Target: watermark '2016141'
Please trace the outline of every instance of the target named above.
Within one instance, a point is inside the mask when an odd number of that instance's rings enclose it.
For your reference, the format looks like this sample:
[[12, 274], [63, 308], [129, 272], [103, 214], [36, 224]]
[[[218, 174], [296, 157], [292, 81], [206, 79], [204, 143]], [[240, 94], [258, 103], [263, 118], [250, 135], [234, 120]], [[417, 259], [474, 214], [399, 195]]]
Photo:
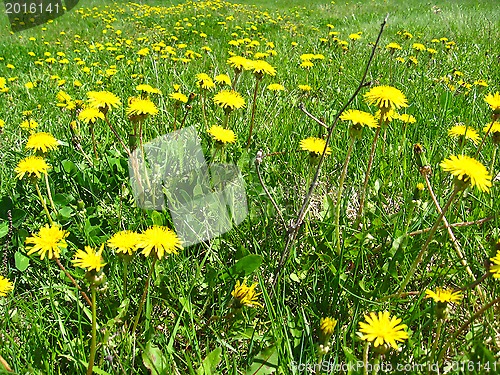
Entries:
[[61, 16], [66, 12], [70, 10], [78, 4], [79, 0], [50, 0], [4, 0], [5, 14], [8, 16], [12, 31], [17, 32], [37, 26], [45, 23]]

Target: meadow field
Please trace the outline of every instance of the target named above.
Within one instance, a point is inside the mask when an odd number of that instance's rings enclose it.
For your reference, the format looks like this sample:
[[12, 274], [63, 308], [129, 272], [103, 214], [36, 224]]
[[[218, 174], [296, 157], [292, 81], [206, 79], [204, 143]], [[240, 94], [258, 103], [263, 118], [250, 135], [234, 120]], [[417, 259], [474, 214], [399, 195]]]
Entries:
[[[30, 15], [0, 16], [0, 374], [246, 374], [500, 374], [500, 76], [500, 7], [497, 0], [475, 0], [251, 1], [114, 1], [82, 0], [61, 16], [29, 29]], [[205, 202], [197, 217], [184, 208], [194, 202]], [[222, 188], [226, 201], [206, 201]]]

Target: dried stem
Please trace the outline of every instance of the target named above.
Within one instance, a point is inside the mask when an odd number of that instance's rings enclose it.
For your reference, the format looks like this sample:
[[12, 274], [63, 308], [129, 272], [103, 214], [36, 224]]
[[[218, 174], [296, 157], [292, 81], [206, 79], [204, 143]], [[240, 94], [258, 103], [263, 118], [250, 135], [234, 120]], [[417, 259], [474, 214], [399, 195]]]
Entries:
[[327, 147], [341, 115], [350, 105], [354, 100], [362, 88], [366, 85], [365, 80], [370, 66], [374, 56], [389, 15], [387, 15], [381, 25], [376, 41], [373, 46], [371, 53], [358, 86], [350, 98], [342, 107], [335, 116], [332, 126], [328, 127], [328, 132], [323, 151], [318, 162], [315, 175], [309, 187], [308, 192], [298, 213], [296, 220], [292, 222], [287, 231], [287, 237], [284, 250], [276, 268], [272, 288], [270, 295], [271, 297], [278, 279], [289, 256], [290, 248], [294, 242], [300, 227], [303, 221], [309, 207], [311, 198], [317, 185], [322, 166], [325, 158]]
[[82, 296], [90, 307], [92, 307], [92, 303], [88, 296], [82, 289], [78, 283], [76, 281], [69, 273], [59, 260], [59, 258], [55, 258], [56, 263], [58, 266], [65, 274], [70, 280], [75, 287], [79, 290]]
[[[475, 225], [483, 224], [484, 223], [495, 219], [495, 216], [490, 216], [485, 218], [474, 221], [461, 222], [449, 224], [450, 227], [461, 227]], [[432, 228], [427, 228], [419, 230], [408, 233], [408, 236], [412, 237], [417, 235], [422, 234], [429, 232]]]

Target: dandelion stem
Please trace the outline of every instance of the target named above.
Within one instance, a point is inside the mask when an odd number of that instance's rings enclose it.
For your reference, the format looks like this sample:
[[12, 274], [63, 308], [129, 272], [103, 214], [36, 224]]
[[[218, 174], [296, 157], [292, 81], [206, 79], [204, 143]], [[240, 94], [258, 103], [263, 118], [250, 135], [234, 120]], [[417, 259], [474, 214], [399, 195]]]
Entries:
[[493, 176], [494, 174], [494, 170], [495, 162], [498, 146], [494, 148], [492, 157], [490, 167], [490, 172]]
[[96, 325], [97, 327], [96, 318], [96, 286], [92, 284], [91, 288], [92, 306], [91, 310], [92, 312], [92, 324], [91, 343], [90, 354], [89, 358], [87, 371], [86, 375], [92, 375], [96, 351], [96, 340], [97, 332]]
[[146, 279], [144, 289], [138, 308], [137, 313], [135, 317], [134, 322], [132, 329], [132, 333], [135, 333], [135, 331], [137, 327], [144, 305], [148, 291], [151, 277], [154, 270], [154, 267], [156, 262], [158, 258], [155, 256], [153, 260], [149, 271]]
[[[173, 131], [176, 131], [176, 122], [178, 109], [178, 105], [176, 105], [178, 104], [174, 105], [174, 114], [173, 118], [174, 116], [173, 125]], [[167, 130], [168, 132], [168, 129]]]
[[253, 130], [256, 107], [256, 103], [258, 90], [260, 79], [256, 79], [256, 81], [253, 96], [252, 111], [251, 116], [251, 120], [248, 138], [246, 147], [248, 148], [250, 146], [251, 138]]
[[[376, 131], [374, 137], [369, 158], [366, 172], [360, 199], [359, 206], [354, 225], [355, 228], [358, 228], [360, 224], [362, 215], [364, 208], [369, 177], [373, 164], [376, 147], [377, 141], [381, 131], [381, 127], [379, 126]], [[381, 113], [381, 120], [383, 117]]]
[[48, 208], [42, 195], [37, 181], [36, 183], [35, 181], [35, 186], [37, 193], [39, 199], [43, 207], [45, 213], [47, 217], [50, 224], [53, 225], [54, 223], [51, 216], [50, 215]]
[[422, 260], [425, 253], [446, 212], [447, 212], [453, 201], [456, 196], [461, 189], [461, 187], [455, 185], [454, 189], [446, 204], [441, 212], [438, 217], [430, 231], [427, 239], [422, 248], [413, 262], [411, 266], [409, 271], [395, 296], [399, 296], [404, 290], [416, 271], [418, 266]]
[[337, 253], [339, 256], [341, 252], [340, 231], [340, 219], [341, 201], [343, 190], [343, 186], [347, 172], [350, 158], [353, 148], [355, 142], [355, 138], [351, 137], [346, 157], [341, 174], [339, 184], [337, 196], [336, 206], [335, 221], [335, 229], [336, 241]]
[[489, 309], [496, 304], [500, 303], [500, 297], [498, 297], [491, 301], [480, 309], [459, 328], [448, 341], [440, 353], [438, 360], [438, 365], [442, 361], [448, 350], [453, 343], [469, 326], [473, 322], [482, 315]]
[[[444, 214], [442, 218], [443, 223], [446, 228], [456, 253], [461, 263], [465, 267], [466, 271], [473, 281], [476, 279], [474, 274], [468, 264], [462, 251], [460, 244], [454, 234], [452, 229], [449, 224]], [[421, 174], [424, 178], [426, 183], [427, 188], [431, 196], [433, 202], [439, 214], [441, 214], [442, 210], [438, 201], [433, 191], [432, 186], [430, 183], [428, 174], [421, 168]], [[484, 303], [485, 299], [486, 298], [482, 289], [479, 285], [476, 285], [476, 289], [479, 295], [482, 303]]]
[[492, 116], [492, 121], [490, 124], [486, 133], [477, 149], [475, 154], [474, 157], [475, 158], [477, 159], [478, 155], [482, 149], [487, 138], [495, 122], [496, 118], [495, 116]]
[[91, 136], [93, 148], [94, 154], [96, 159], [98, 160], [99, 158], [97, 151], [95, 135], [93, 123], [91, 122], [90, 121], [89, 125]]
[[260, 170], [260, 164], [262, 163], [263, 157], [263, 151], [259, 150], [257, 153], [256, 157], [255, 162], [256, 169], [259, 181], [265, 192], [268, 197], [273, 205], [284, 227], [286, 227], [286, 223], [277, 204], [268, 190], [262, 178]]
[[47, 195], [52, 209], [57, 216], [57, 212], [58, 213], [53, 201], [50, 187], [48, 178], [48, 174], [45, 174], [45, 182], [47, 191]]
[[354, 100], [360, 91], [366, 84], [365, 80], [372, 62], [389, 15], [387, 15], [381, 25], [376, 41], [373, 45], [372, 50], [364, 71], [357, 88], [351, 96], [338, 112], [335, 117], [332, 124], [328, 129], [328, 133], [325, 141], [325, 145], [317, 166], [315, 175], [313, 180], [309, 187], [308, 192], [298, 213], [296, 219], [290, 225], [287, 231], [287, 237], [284, 249], [277, 265], [274, 278], [271, 292], [269, 294], [271, 298], [280, 274], [284, 268], [283, 266], [286, 262], [289, 256], [290, 248], [294, 242], [300, 227], [308, 210], [311, 198], [318, 183], [319, 176], [321, 172], [321, 168], [324, 161], [329, 142], [335, 129], [339, 119], [342, 114]]
[[78, 283], [76, 281], [69, 273], [59, 260], [59, 258], [55, 258], [56, 263], [58, 266], [65, 274], [70, 280], [75, 287], [79, 290], [82, 296], [90, 307], [92, 306], [92, 303], [88, 296], [82, 289]]
[[380, 354], [376, 354], [375, 358], [374, 359], [373, 366], [372, 375], [377, 375], [380, 367]]
[[117, 132], [109, 120], [106, 114], [104, 117], [105, 121], [110, 129], [121, 144], [124, 149], [129, 157], [131, 157], [131, 153], [129, 149], [123, 140]]
[[436, 334], [433, 340], [433, 343], [428, 363], [427, 374], [430, 374], [437, 347], [440, 337], [442, 329], [443, 321], [445, 319], [439, 319], [436, 329]]
[[366, 341], [363, 350], [363, 375], [368, 375], [368, 359], [369, 347], [369, 343], [370, 342]]

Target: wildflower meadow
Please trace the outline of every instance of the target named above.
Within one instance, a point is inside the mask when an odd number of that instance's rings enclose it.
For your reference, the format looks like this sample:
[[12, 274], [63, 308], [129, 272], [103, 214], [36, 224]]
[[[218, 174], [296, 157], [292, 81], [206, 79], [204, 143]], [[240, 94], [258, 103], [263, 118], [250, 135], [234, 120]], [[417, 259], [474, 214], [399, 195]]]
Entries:
[[174, 0], [128, 1], [5, 1], [0, 20], [0, 374], [196, 374], [500, 374], [500, 70], [500, 6], [496, 0], [454, 0], [272, 1]]

